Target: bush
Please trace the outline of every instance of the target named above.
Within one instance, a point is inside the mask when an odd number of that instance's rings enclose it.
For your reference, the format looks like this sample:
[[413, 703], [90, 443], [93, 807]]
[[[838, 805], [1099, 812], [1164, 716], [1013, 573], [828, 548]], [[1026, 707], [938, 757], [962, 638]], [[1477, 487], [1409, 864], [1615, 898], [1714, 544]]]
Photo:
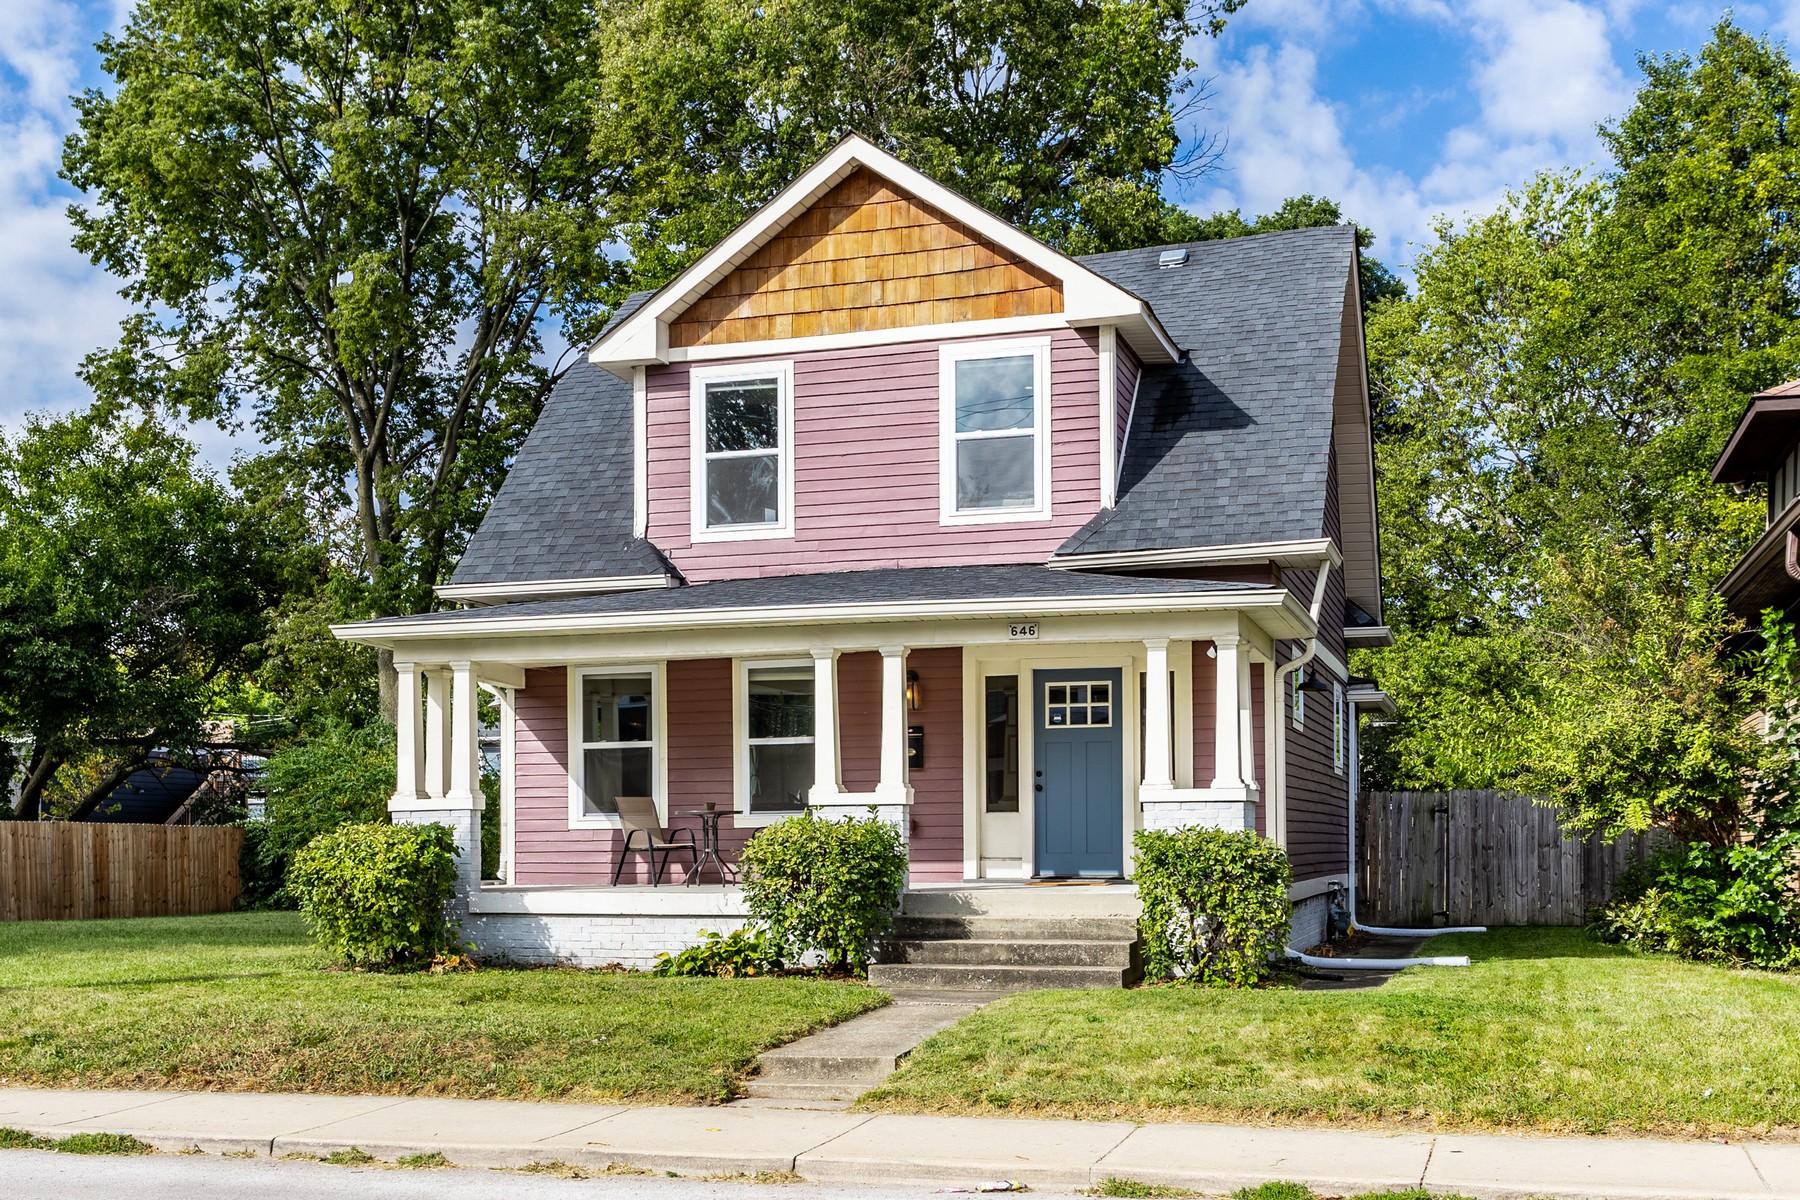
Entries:
[[749, 927], [724, 935], [716, 931], [700, 930], [702, 943], [673, 954], [666, 952], [659, 954], [650, 974], [657, 976], [738, 978], [764, 975], [785, 966], [778, 950], [765, 930]]
[[862, 969], [874, 940], [889, 928], [898, 906], [908, 864], [900, 830], [873, 815], [868, 818], [830, 820], [808, 812], [784, 819], [758, 832], [746, 845], [742, 856], [744, 898], [752, 919], [766, 928], [774, 951], [792, 962], [815, 950], [833, 965]]
[[1616, 898], [1597, 913], [1592, 928], [1602, 940], [1645, 952], [1669, 953], [1700, 961], [1785, 971], [1800, 968], [1800, 908], [1793, 891], [1793, 846], [1788, 838], [1768, 846], [1740, 845], [1726, 848], [1696, 843], [1660, 855], [1621, 877]]
[[1192, 827], [1169, 830], [1138, 830], [1134, 875], [1143, 909], [1138, 923], [1144, 938], [1146, 974], [1152, 978], [1185, 980], [1211, 986], [1250, 987], [1268, 976], [1272, 958], [1284, 951], [1289, 928], [1291, 871], [1285, 852], [1272, 841], [1249, 831], [1225, 831]]
[[385, 821], [396, 778], [393, 729], [381, 724], [356, 729], [343, 723], [326, 726], [317, 736], [285, 746], [270, 757], [262, 778], [268, 794], [265, 820], [248, 823], [243, 866], [245, 907], [293, 908], [299, 900], [286, 885], [289, 868], [296, 854], [319, 835], [348, 823]]
[[445, 825], [352, 824], [318, 836], [294, 857], [288, 881], [319, 944], [352, 966], [384, 968], [426, 962], [453, 946], [457, 930], [447, 914], [457, 877], [454, 833]]

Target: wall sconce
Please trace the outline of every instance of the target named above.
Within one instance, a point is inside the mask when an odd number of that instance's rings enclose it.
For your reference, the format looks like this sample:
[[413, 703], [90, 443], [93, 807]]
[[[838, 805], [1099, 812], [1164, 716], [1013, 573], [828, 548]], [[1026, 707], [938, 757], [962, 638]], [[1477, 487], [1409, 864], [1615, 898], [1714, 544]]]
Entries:
[[1303, 678], [1298, 686], [1301, 691], [1324, 693], [1332, 693], [1332, 687], [1318, 677], [1317, 673], [1309, 667], [1302, 670]]
[[919, 674], [915, 671], [910, 669], [906, 672], [905, 681], [905, 699], [909, 711], [916, 711], [922, 703], [922, 693]]

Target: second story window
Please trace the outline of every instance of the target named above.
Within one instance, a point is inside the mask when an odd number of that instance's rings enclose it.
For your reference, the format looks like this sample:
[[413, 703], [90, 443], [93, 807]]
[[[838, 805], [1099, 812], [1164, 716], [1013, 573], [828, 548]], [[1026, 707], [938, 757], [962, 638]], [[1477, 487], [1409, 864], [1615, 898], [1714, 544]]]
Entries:
[[941, 516], [945, 524], [1042, 518], [1049, 514], [1049, 340], [1041, 338], [1001, 343], [984, 343], [944, 346], [940, 356], [941, 426]]
[[786, 536], [792, 533], [793, 428], [791, 363], [698, 369], [692, 371], [692, 535], [698, 540]]

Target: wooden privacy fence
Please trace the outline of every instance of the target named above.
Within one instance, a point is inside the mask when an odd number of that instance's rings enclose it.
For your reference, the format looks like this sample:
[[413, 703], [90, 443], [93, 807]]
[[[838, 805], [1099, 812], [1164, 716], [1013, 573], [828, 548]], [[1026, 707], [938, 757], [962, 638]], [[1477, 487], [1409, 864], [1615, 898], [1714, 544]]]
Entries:
[[235, 905], [240, 888], [239, 859], [244, 833], [236, 827], [0, 821], [0, 921], [184, 915], [229, 911]]
[[1592, 908], [1611, 899], [1619, 873], [1654, 850], [1658, 834], [1628, 835], [1611, 841], [1596, 837], [1578, 838], [1562, 831], [1553, 808], [1526, 796], [1496, 791], [1462, 791], [1439, 793], [1366, 793], [1358, 804], [1358, 920], [1376, 926], [1426, 927], [1434, 924], [1519, 925], [1582, 925]]

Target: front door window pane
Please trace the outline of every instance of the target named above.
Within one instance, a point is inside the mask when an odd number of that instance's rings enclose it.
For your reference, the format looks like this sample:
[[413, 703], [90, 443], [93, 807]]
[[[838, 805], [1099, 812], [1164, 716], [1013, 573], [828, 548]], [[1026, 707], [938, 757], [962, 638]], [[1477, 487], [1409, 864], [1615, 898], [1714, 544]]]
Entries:
[[1019, 681], [1016, 675], [988, 677], [986, 687], [986, 711], [984, 747], [985, 763], [985, 809], [989, 812], [1019, 812]]

